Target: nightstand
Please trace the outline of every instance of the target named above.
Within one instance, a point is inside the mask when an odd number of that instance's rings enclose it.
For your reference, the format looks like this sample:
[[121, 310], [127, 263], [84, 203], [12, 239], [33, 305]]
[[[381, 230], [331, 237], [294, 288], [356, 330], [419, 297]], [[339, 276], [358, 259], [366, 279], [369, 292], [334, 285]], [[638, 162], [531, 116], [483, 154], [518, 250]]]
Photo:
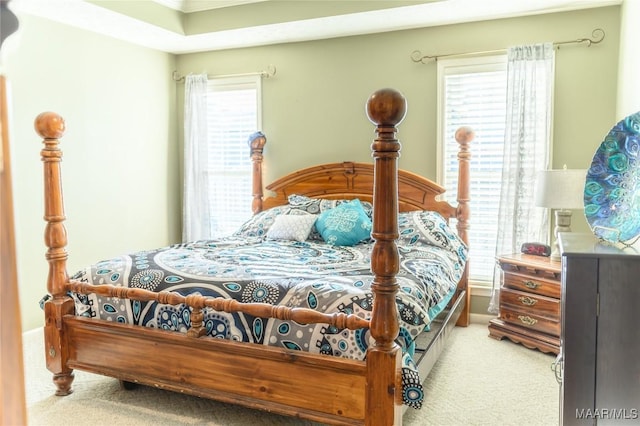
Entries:
[[558, 354], [560, 346], [561, 318], [561, 262], [553, 261], [546, 257], [522, 254], [511, 254], [497, 257], [497, 261], [503, 271], [500, 291], [499, 308], [500, 312], [498, 318], [492, 319], [489, 324], [489, 336], [499, 340], [505, 337], [515, 342], [520, 343], [529, 348], [536, 348], [543, 352]]

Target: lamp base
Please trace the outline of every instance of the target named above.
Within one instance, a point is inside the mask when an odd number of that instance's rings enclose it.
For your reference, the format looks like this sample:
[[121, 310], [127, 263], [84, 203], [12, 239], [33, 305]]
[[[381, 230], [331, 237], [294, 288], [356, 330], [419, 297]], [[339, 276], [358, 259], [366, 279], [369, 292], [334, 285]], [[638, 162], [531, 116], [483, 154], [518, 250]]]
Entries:
[[571, 232], [571, 224], [572, 210], [555, 210], [555, 216], [554, 241], [552, 245], [552, 251], [550, 257], [551, 261], [561, 261], [561, 254], [559, 249], [558, 238], [558, 234], [561, 232]]

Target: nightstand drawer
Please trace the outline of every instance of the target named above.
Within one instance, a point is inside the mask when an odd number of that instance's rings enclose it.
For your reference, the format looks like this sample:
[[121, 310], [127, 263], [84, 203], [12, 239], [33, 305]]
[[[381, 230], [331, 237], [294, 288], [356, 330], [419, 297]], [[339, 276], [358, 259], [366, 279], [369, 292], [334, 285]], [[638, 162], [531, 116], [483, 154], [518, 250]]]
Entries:
[[559, 281], [549, 280], [529, 275], [521, 274], [513, 272], [504, 272], [503, 283], [503, 287], [519, 290], [526, 292], [550, 297], [560, 299], [560, 294], [561, 290]]
[[500, 318], [506, 322], [530, 329], [556, 336], [560, 336], [561, 326], [560, 322], [531, 313], [515, 309], [509, 306], [501, 306], [500, 313]]
[[506, 288], [502, 288], [500, 292], [500, 306], [509, 305], [519, 312], [527, 315], [531, 314], [545, 317], [551, 320], [560, 322], [560, 300], [539, 295]]

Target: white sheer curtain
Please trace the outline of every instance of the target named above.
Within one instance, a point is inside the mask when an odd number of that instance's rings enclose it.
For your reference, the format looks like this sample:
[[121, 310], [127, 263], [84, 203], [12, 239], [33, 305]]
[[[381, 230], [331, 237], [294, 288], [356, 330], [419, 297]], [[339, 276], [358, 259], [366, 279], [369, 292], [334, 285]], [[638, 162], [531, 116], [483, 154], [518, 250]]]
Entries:
[[[499, 209], [496, 254], [516, 253], [524, 242], [546, 242], [549, 236], [548, 215], [547, 211], [533, 204], [536, 171], [547, 169], [550, 149], [555, 51], [551, 43], [512, 47], [508, 51], [507, 80], [507, 106], [501, 194]], [[499, 313], [500, 270], [496, 267], [491, 301], [489, 307], [489, 313]]]
[[206, 74], [187, 76], [185, 80], [184, 115], [184, 167], [183, 212], [183, 241], [192, 241], [210, 238], [211, 234], [210, 226], [208, 170], [208, 150], [207, 145], [208, 141], [207, 126], [207, 92], [208, 80]]

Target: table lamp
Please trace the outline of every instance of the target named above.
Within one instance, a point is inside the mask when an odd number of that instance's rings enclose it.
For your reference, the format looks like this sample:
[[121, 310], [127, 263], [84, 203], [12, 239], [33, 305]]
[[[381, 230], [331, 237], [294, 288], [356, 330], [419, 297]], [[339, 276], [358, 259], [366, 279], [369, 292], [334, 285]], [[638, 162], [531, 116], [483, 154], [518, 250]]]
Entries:
[[535, 202], [536, 206], [555, 210], [555, 217], [554, 240], [551, 247], [552, 251], [550, 256], [551, 260], [559, 261], [561, 257], [560, 255], [557, 238], [559, 232], [571, 232], [571, 223], [572, 209], [580, 209], [584, 208], [584, 189], [586, 177], [586, 170], [578, 169], [566, 169], [566, 165], [563, 169], [551, 170], [546, 170], [539, 172], [536, 177]]

